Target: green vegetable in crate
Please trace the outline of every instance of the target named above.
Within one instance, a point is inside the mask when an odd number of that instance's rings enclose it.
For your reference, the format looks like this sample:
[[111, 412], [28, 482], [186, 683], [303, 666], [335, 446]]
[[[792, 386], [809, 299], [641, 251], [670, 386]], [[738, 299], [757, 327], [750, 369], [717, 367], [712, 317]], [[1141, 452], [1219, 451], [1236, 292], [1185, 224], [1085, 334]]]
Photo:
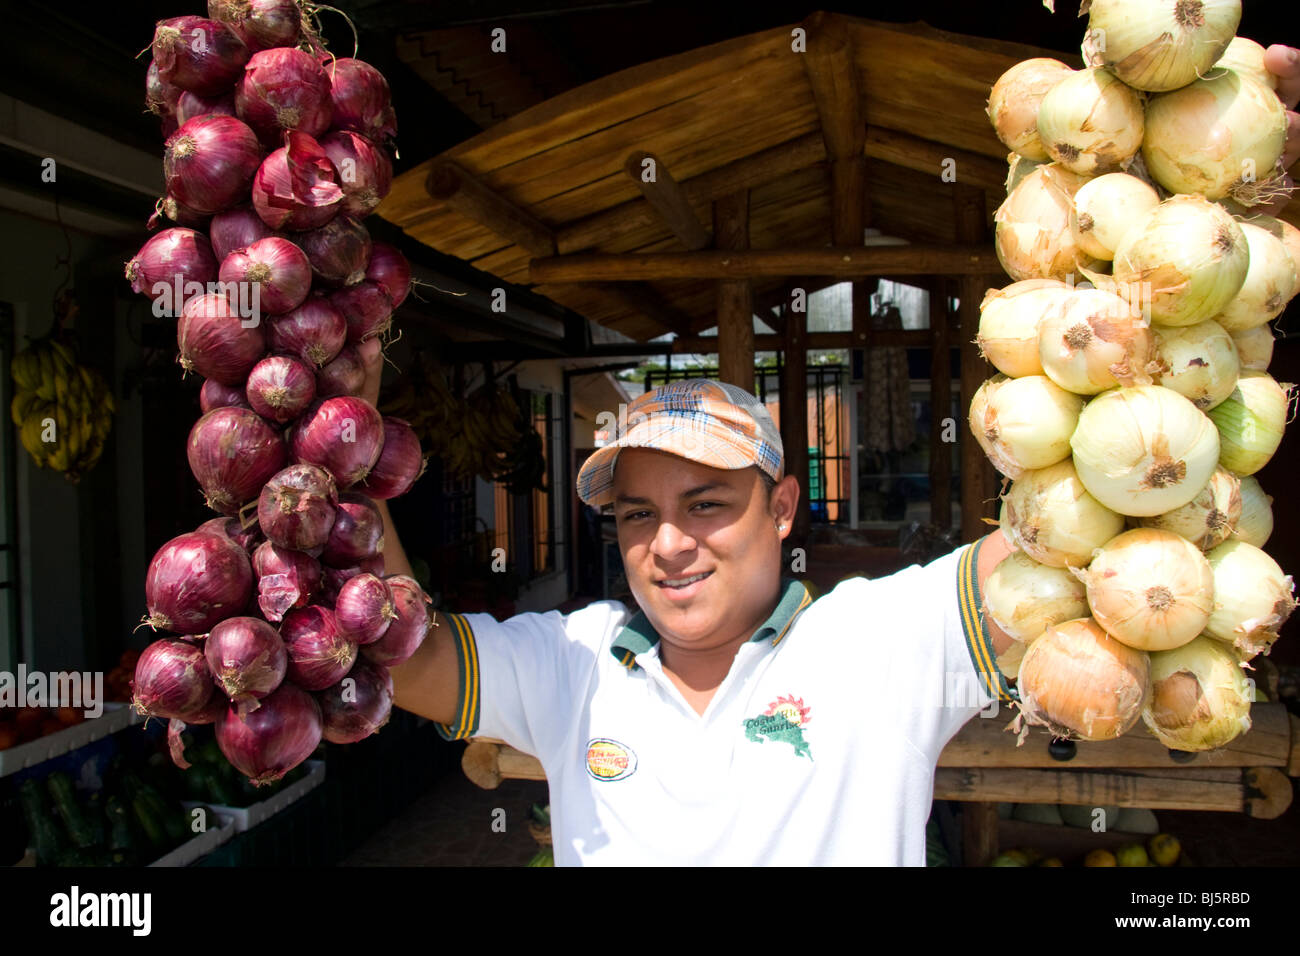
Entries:
[[73, 845], [78, 848], [88, 848], [95, 845], [95, 830], [87, 815], [77, 801], [72, 781], [68, 774], [59, 770], [50, 774], [45, 783], [52, 802], [62, 820], [67, 833]]
[[46, 802], [44, 791], [35, 779], [27, 779], [20, 785], [19, 794], [23, 815], [40, 865], [53, 865], [61, 854], [68, 848], [67, 838], [62, 829], [56, 823], [53, 812]]
[[115, 865], [132, 865], [138, 858], [138, 840], [133, 829], [130, 815], [121, 798], [115, 794], [108, 797], [105, 803], [105, 814], [109, 824], [108, 847]]
[[554, 867], [554, 859], [553, 848], [547, 847], [540, 850], [526, 865], [529, 867]]

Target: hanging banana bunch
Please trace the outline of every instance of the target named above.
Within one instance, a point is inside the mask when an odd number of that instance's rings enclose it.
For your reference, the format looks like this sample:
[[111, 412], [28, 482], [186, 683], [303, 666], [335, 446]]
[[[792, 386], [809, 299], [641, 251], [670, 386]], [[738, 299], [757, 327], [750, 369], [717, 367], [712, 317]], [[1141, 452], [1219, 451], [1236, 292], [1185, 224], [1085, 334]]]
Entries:
[[111, 428], [115, 405], [108, 383], [98, 371], [78, 364], [72, 348], [52, 335], [36, 341], [15, 356], [10, 364], [16, 390], [11, 403], [11, 419], [18, 428], [21, 442], [38, 466], [62, 472], [69, 481], [75, 482], [92, 469], [98, 461]]

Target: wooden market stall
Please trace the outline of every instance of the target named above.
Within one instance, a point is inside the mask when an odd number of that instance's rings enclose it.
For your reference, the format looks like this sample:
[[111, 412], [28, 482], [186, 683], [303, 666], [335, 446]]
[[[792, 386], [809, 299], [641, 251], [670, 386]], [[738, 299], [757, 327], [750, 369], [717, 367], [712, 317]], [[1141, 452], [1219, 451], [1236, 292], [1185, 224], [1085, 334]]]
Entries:
[[[511, 283], [520, 284], [640, 343], [673, 333], [665, 350], [682, 353], [718, 352], [721, 379], [752, 388], [755, 351], [782, 352], [782, 405], [801, 400], [808, 350], [921, 346], [932, 350], [931, 407], [947, 408], [955, 387], [963, 409], [991, 370], [974, 344], [984, 292], [1008, 284], [992, 248], [993, 214], [1005, 195], [1006, 153], [984, 114], [989, 88], [1004, 71], [1026, 57], [1051, 56], [1081, 67], [1079, 58], [1023, 45], [951, 34], [920, 24], [889, 24], [818, 12], [799, 22], [626, 69], [534, 105], [398, 177], [379, 213], [411, 237]], [[997, 845], [994, 801], [1011, 799], [1235, 811], [1274, 817], [1290, 803], [1289, 774], [1297, 773], [1295, 726], [1280, 704], [1257, 707], [1256, 728], [1223, 751], [1180, 763], [1142, 730], [1110, 745], [1080, 744], [1067, 764], [1048, 754], [1046, 732], [1036, 729], [1021, 749], [999, 721], [973, 720], [946, 749], [936, 780], [936, 797], [967, 801], [968, 860], [986, 860]], [[899, 277], [932, 293], [930, 329], [873, 331], [866, 305], [867, 279]], [[974, 541], [994, 514], [999, 477], [961, 426], [961, 538]], [[772, 307], [846, 279], [856, 284], [850, 332], [808, 332], [805, 313]], [[466, 772], [483, 786], [506, 777], [542, 778], [537, 761], [490, 741], [477, 741], [466, 752]], [[931, 521], [941, 529], [951, 525], [950, 462], [936, 428], [930, 436]], [[786, 414], [781, 422], [789, 472], [808, 481], [806, 419]], [[951, 348], [960, 348], [960, 380], [953, 384], [947, 364]], [[863, 239], [868, 227], [907, 244], [885, 245]], [[807, 531], [807, 511], [795, 525], [796, 538]], [[755, 334], [755, 314], [772, 330]], [[1285, 218], [1300, 221], [1294, 201]]]

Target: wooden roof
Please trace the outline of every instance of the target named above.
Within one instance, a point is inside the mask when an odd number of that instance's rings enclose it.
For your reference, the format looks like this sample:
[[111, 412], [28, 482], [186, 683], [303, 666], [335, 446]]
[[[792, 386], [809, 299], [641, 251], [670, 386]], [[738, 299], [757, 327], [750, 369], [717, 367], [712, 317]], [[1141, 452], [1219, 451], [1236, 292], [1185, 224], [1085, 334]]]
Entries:
[[[640, 153], [651, 153], [677, 183], [703, 228], [712, 227], [711, 201], [744, 187], [750, 190], [750, 243], [753, 250], [826, 247], [831, 241], [832, 203], [826, 144], [834, 135], [824, 129], [803, 53], [792, 50], [792, 24], [626, 69], [537, 104], [398, 177], [379, 213], [416, 239], [512, 283], [530, 284], [529, 260], [550, 254], [683, 252], [686, 247], [645, 199], [633, 174]], [[1003, 198], [1007, 150], [996, 138], [984, 112], [989, 90], [1000, 74], [1022, 59], [1062, 54], [1017, 44], [947, 33], [921, 23], [904, 25], [835, 16], [836, 27], [847, 39], [866, 133], [867, 179], [865, 223], [889, 235], [928, 244], [957, 242], [956, 190], [974, 185], [984, 192], [986, 222]], [[536, 291], [612, 329], [643, 341], [668, 331], [697, 332], [715, 326], [716, 280], [536, 285]], [[430, 173], [450, 167], [492, 201], [511, 228], [486, 228], [481, 218], [430, 196]], [[789, 281], [769, 278], [754, 281], [755, 302]], [[940, 175], [948, 158], [955, 162], [956, 184]]]

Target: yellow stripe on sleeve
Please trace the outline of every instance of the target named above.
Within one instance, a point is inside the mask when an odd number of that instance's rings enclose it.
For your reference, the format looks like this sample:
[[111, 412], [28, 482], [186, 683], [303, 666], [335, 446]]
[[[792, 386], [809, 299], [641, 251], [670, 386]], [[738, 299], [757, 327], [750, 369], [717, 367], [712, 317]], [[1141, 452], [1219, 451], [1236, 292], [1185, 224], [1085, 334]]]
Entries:
[[480, 696], [481, 686], [477, 646], [472, 629], [465, 618], [458, 614], [445, 614], [443, 620], [449, 622], [453, 630], [453, 640], [457, 650], [459, 681], [457, 720], [452, 724], [436, 724], [436, 729], [443, 738], [449, 740], [464, 739], [473, 736], [477, 731], [480, 715]]

